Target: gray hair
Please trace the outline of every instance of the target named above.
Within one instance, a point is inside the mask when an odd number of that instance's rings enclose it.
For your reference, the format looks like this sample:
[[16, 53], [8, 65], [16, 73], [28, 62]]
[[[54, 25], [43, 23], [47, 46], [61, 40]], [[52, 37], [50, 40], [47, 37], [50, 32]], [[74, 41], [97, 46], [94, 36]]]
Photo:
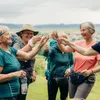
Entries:
[[88, 28], [89, 28], [90, 32], [93, 34], [95, 32], [95, 28], [93, 23], [89, 22], [85, 22], [81, 24], [80, 25], [80, 30], [82, 26], [84, 26]]
[[1, 36], [8, 30], [10, 29], [6, 26], [0, 26], [0, 36]]

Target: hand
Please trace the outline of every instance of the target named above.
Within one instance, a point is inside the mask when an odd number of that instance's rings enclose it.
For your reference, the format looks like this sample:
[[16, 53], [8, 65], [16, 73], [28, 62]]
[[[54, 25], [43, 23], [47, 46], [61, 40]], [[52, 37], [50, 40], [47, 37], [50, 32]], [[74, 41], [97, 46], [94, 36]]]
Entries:
[[22, 78], [26, 76], [26, 72], [22, 70], [21, 71], [21, 76], [19, 77], [23, 77]]
[[52, 38], [56, 40], [58, 40], [58, 33], [56, 32], [57, 33], [53, 32], [52, 31], [51, 36]]
[[45, 37], [43, 36], [40, 41], [39, 45], [42, 46], [48, 41], [49, 37]]
[[68, 44], [69, 44], [69, 42], [67, 38], [65, 37], [59, 37], [57, 41], [59, 42], [57, 43]]
[[36, 72], [34, 70], [31, 77], [33, 83], [34, 82], [36, 81]]
[[37, 36], [33, 36], [31, 39], [32, 43], [35, 44], [41, 40], [41, 36], [35, 35]]
[[64, 74], [65, 77], [69, 76], [69, 75], [71, 71], [70, 67], [69, 70], [68, 68], [65, 72], [65, 76]]
[[84, 76], [88, 76], [93, 72], [90, 70], [83, 70], [82, 72], [81, 70], [81, 74]]
[[13, 77], [21, 77], [19, 78], [24, 77], [26, 76], [26, 72], [22, 70], [18, 71], [12, 73]]

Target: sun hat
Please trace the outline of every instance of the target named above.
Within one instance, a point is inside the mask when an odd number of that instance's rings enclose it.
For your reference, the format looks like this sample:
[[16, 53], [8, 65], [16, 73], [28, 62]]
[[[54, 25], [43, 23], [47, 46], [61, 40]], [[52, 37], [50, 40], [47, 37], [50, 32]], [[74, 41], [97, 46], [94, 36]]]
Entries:
[[38, 31], [36, 31], [31, 24], [23, 24], [23, 25], [20, 31], [16, 33], [19, 37], [21, 33], [22, 32], [26, 30], [29, 30], [33, 32], [34, 35], [36, 35], [40, 32]]

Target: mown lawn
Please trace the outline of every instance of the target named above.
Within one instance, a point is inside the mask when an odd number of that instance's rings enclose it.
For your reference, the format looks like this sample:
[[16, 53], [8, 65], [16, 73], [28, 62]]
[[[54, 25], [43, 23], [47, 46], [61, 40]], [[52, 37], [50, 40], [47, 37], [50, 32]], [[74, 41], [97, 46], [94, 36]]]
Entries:
[[[38, 75], [37, 74], [37, 78], [36, 82], [35, 82], [31, 84], [30, 84], [28, 93], [27, 98], [27, 100], [48, 100], [47, 97], [47, 82], [44, 76]], [[95, 76], [97, 77], [96, 82], [90, 94], [87, 99], [88, 100], [100, 100], [100, 75], [98, 74]], [[59, 98], [59, 94], [58, 92], [57, 99], [55, 100], [61, 100]]]

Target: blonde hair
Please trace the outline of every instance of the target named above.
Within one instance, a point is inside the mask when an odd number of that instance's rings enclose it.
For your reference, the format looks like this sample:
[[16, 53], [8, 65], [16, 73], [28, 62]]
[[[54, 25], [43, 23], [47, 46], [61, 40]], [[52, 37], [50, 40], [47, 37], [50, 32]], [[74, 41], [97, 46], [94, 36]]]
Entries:
[[82, 26], [87, 27], [93, 35], [94, 32], [95, 34], [95, 28], [93, 23], [89, 22], [85, 22], [81, 24], [80, 25], [80, 30]]

